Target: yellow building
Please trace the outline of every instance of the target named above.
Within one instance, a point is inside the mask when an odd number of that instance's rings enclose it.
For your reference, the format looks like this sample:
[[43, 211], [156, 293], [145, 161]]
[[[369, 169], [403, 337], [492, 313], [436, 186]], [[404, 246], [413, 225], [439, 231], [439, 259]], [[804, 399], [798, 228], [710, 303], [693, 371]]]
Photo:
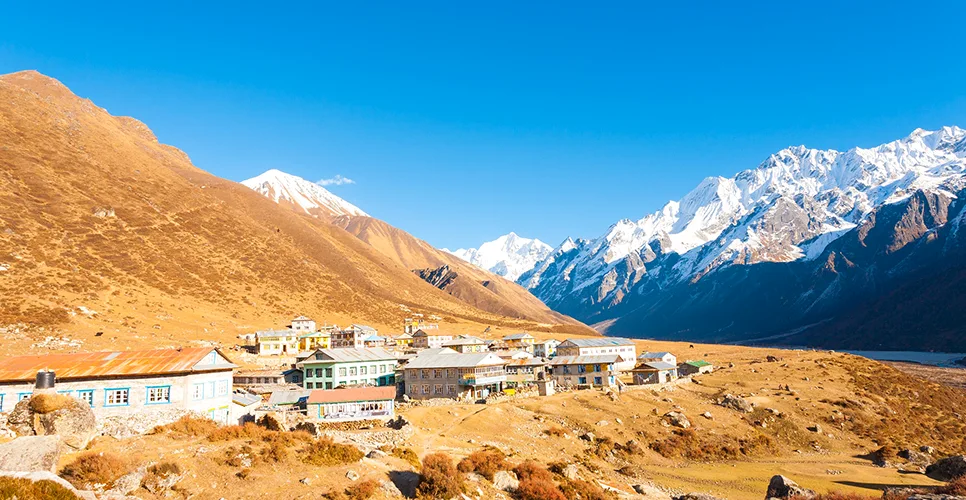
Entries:
[[515, 334], [503, 337], [504, 343], [511, 349], [517, 349], [525, 351], [532, 354], [535, 341], [536, 338], [525, 332], [523, 333]]
[[299, 336], [299, 349], [304, 352], [313, 351], [319, 349], [327, 349], [331, 347], [331, 335], [327, 332], [312, 332]]
[[394, 338], [396, 347], [406, 348], [411, 347], [413, 343], [413, 337], [408, 333], [404, 333]]

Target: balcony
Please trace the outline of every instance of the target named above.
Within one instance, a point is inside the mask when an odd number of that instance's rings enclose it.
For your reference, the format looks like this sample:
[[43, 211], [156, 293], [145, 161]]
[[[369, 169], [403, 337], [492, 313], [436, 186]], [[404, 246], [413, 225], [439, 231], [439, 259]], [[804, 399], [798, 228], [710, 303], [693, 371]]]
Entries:
[[460, 380], [460, 385], [478, 386], [494, 384], [506, 382], [507, 378], [505, 373], [490, 373], [486, 374], [470, 374], [464, 375]]

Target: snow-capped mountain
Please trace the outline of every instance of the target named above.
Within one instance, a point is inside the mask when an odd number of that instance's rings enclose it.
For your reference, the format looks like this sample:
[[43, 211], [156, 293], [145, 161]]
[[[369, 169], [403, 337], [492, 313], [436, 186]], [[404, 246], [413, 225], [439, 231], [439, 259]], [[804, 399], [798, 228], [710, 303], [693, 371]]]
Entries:
[[945, 127], [937, 131], [915, 130], [908, 137], [868, 149], [854, 148], [844, 152], [812, 149], [801, 146], [786, 148], [770, 156], [758, 166], [729, 178], [709, 177], [683, 197], [638, 220], [620, 220], [602, 235], [592, 240], [568, 240], [517, 280], [556, 310], [589, 322], [611, 319], [620, 312], [605, 312], [624, 302], [630, 293], [645, 294], [645, 289], [666, 289], [680, 283], [695, 283], [722, 269], [764, 262], [784, 263], [822, 259], [829, 245], [857, 229], [882, 207], [901, 202], [918, 192], [930, 193], [953, 199], [966, 185], [966, 131], [957, 127]]
[[328, 218], [346, 215], [355, 216], [368, 216], [365, 212], [354, 205], [335, 195], [320, 185], [297, 176], [286, 173], [276, 169], [271, 169], [255, 177], [242, 181], [241, 183], [280, 204], [289, 204], [293, 208], [309, 214]]
[[536, 263], [546, 258], [554, 248], [539, 240], [523, 238], [512, 232], [491, 241], [484, 243], [478, 248], [460, 249], [453, 251], [444, 248], [443, 250], [477, 266], [514, 281], [522, 274], [533, 268]]

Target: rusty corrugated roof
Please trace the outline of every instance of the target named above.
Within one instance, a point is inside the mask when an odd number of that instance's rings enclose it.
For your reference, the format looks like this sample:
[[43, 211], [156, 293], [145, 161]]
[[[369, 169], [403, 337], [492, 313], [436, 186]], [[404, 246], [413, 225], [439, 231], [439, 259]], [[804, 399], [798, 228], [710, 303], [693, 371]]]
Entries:
[[309, 396], [307, 403], [311, 404], [334, 403], [368, 401], [391, 400], [395, 398], [396, 392], [395, 386], [386, 386], [382, 387], [367, 387], [336, 389], [322, 390], [313, 390]]
[[[165, 349], [132, 351], [117, 351], [63, 354], [53, 354], [0, 358], [0, 382], [34, 381], [38, 371], [47, 370], [55, 371], [58, 380], [113, 376], [136, 375], [157, 375], [189, 372], [212, 351], [216, 351], [227, 360], [220, 350], [209, 347], [194, 348]], [[217, 368], [235, 368], [230, 362], [227, 364], [213, 365]]]

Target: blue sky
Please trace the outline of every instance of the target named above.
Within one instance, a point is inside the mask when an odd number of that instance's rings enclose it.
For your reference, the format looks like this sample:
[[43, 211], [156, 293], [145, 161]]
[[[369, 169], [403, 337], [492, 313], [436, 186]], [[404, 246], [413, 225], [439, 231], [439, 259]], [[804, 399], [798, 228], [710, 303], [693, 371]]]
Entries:
[[313, 180], [342, 175], [356, 182], [328, 188], [374, 215], [441, 247], [473, 246], [510, 231], [556, 244], [567, 236], [595, 237], [620, 218], [636, 219], [685, 194], [704, 177], [752, 168], [777, 149], [796, 144], [836, 149], [874, 145], [904, 136], [917, 127], [966, 126], [966, 64], [962, 64], [962, 19], [966, 18], [966, 2], [931, 3], [928, 8], [907, 3], [792, 2], [669, 2], [654, 6], [643, 2], [348, 2], [285, 4], [281, 2], [180, 2], [145, 4], [98, 2], [97, 8], [76, 2], [9, 2], [0, 18], [0, 73], [33, 68], [58, 79], [112, 113], [140, 118], [165, 142], [185, 150], [199, 168], [238, 181], [274, 167]]

